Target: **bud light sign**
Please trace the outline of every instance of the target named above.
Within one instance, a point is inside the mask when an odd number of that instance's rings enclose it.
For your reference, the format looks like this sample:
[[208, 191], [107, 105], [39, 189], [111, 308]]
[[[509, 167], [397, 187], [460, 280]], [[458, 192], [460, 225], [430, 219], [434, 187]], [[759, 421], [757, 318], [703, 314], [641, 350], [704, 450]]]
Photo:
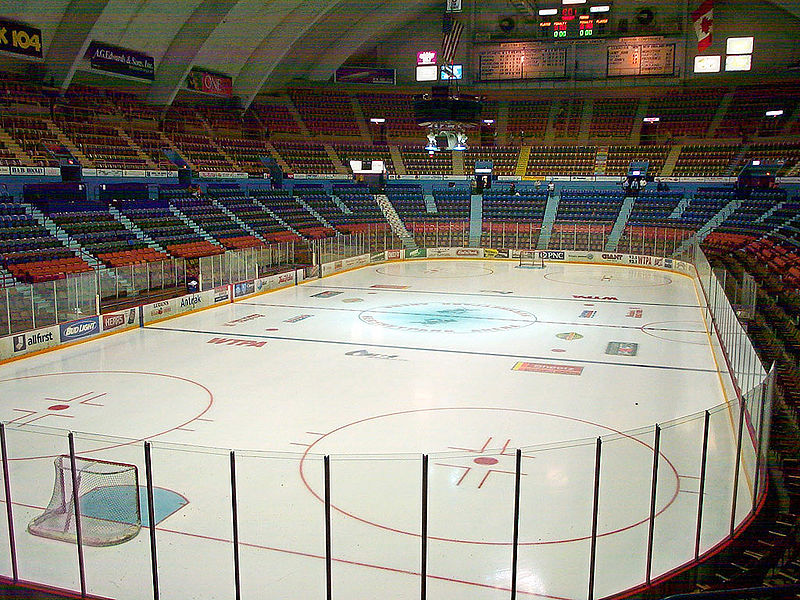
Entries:
[[60, 325], [60, 338], [62, 343], [79, 339], [93, 335], [99, 332], [100, 328], [99, 317], [92, 317]]

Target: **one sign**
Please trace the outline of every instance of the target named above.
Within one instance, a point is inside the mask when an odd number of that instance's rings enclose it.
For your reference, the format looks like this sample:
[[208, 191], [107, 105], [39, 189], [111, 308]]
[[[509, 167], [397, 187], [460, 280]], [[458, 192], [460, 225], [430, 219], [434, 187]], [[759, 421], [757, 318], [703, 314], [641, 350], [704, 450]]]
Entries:
[[188, 89], [222, 97], [231, 97], [233, 92], [232, 85], [232, 78], [228, 76], [214, 73], [198, 68], [192, 68], [186, 80], [186, 85]]
[[153, 57], [143, 53], [132, 50], [110, 45], [96, 41], [92, 41], [85, 55], [94, 69], [152, 81], [154, 77], [155, 70]]
[[385, 164], [383, 160], [362, 161], [360, 160], [350, 160], [350, 167], [354, 174], [380, 174], [385, 173]]
[[436, 81], [438, 78], [437, 67], [434, 63], [433, 65], [424, 65], [416, 67], [416, 81]]
[[26, 24], [0, 19], [0, 50], [11, 53], [33, 57], [42, 58], [42, 41], [41, 30]]
[[565, 365], [544, 363], [522, 362], [517, 362], [512, 368], [512, 370], [519, 371], [523, 371], [539, 373], [570, 375], [580, 376], [583, 370], [583, 366]]
[[440, 80], [461, 80], [463, 76], [463, 65], [459, 64], [454, 64], [452, 65], [442, 65], [440, 68]]
[[418, 51], [417, 54], [417, 65], [435, 65], [437, 62], [438, 54], [435, 50]]
[[59, 326], [55, 325], [6, 337], [0, 338], [0, 360], [5, 360], [53, 347], [59, 344]]
[[705, 56], [696, 56], [694, 60], [694, 73], [716, 73], [721, 71], [721, 56], [717, 55], [707, 55]]
[[674, 65], [675, 59], [675, 44], [667, 43], [645, 43], [641, 44], [630, 44], [607, 47], [607, 73], [608, 77], [625, 76], [656, 75], [673, 75], [675, 69]]
[[490, 44], [479, 49], [479, 80], [484, 81], [555, 78], [564, 77], [566, 73], [566, 46], [531, 42], [511, 42], [498, 44]]
[[60, 339], [62, 343], [74, 341], [82, 338], [96, 335], [101, 331], [99, 317], [95, 316], [63, 324], [60, 325]]

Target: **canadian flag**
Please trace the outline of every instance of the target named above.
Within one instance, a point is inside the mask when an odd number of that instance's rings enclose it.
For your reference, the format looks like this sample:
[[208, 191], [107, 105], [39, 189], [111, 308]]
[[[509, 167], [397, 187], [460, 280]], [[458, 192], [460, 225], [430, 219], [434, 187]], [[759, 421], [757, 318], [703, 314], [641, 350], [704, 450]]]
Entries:
[[691, 15], [696, 35], [698, 39], [698, 51], [701, 52], [706, 49], [711, 45], [713, 36], [713, 0], [704, 0], [702, 3]]

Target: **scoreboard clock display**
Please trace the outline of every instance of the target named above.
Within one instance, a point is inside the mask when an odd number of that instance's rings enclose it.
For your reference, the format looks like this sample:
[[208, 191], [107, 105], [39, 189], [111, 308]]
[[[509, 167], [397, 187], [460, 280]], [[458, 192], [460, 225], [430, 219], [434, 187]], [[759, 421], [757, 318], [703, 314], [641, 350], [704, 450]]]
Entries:
[[[579, 6], [564, 6], [558, 9], [545, 9], [540, 11], [539, 24], [541, 37], [553, 39], [577, 39], [590, 38], [604, 35], [609, 21], [609, 6], [597, 6], [581, 5]], [[544, 15], [542, 13], [554, 13]]]

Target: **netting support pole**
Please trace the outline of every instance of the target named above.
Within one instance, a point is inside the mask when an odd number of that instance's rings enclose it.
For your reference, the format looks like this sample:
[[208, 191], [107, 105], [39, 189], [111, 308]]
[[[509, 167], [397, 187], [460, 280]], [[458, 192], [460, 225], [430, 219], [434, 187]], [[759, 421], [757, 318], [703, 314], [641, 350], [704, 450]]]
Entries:
[[241, 596], [240, 575], [239, 538], [237, 497], [236, 476], [235, 453], [231, 450], [230, 455], [231, 500], [232, 529], [233, 545], [234, 573], [235, 595], [236, 600], [240, 600]]
[[512, 563], [511, 586], [511, 600], [516, 600], [518, 572], [519, 523], [520, 515], [521, 467], [521, 462], [522, 454], [520, 449], [516, 449], [515, 477], [514, 519], [513, 525], [512, 548]]
[[72, 431], [68, 433], [69, 452], [71, 473], [73, 509], [76, 529], [76, 540], [80, 582], [81, 596], [85, 597], [86, 593], [85, 568], [83, 550], [81, 517], [79, 503], [79, 493], [78, 489], [79, 481], [77, 471], [74, 441], [74, 435]]
[[[760, 491], [760, 482], [764, 458], [762, 452], [764, 429], [765, 407], [767, 399], [767, 392], [766, 385], [763, 383], [759, 385], [758, 398], [760, 399], [759, 414], [759, 426], [756, 444], [757, 444], [755, 455], [756, 456], [754, 482], [753, 485], [753, 510], [755, 513], [758, 503], [758, 499]], [[2, 424], [0, 424], [0, 431], [2, 431]]]
[[654, 437], [654, 453], [652, 473], [651, 491], [648, 530], [647, 552], [646, 573], [646, 581], [649, 586], [651, 580], [655, 517], [657, 488], [658, 468], [660, 452], [660, 442], [661, 430], [660, 426], [656, 423]]
[[704, 493], [706, 478], [708, 448], [710, 421], [710, 412], [706, 410], [704, 420], [704, 426], [699, 485], [698, 498], [698, 504], [695, 539], [695, 548], [694, 559], [698, 560], [700, 551], [701, 533], [701, 529], [703, 514]]
[[13, 581], [18, 581], [18, 569], [14, 530], [13, 515], [9, 469], [6, 436], [4, 423], [0, 423], [0, 453], [2, 457], [4, 487], [6, 508], [11, 562]]
[[330, 486], [330, 456], [325, 454], [323, 463], [324, 467], [324, 506], [325, 528], [325, 554], [326, 576], [326, 600], [332, 600], [332, 567], [331, 544], [331, 509]]
[[596, 555], [598, 520], [601, 456], [602, 440], [598, 437], [596, 443], [596, 449], [593, 494], [592, 517], [590, 553], [588, 592], [588, 600], [594, 600], [594, 587], [595, 577]]
[[421, 500], [421, 565], [420, 596], [421, 600], [426, 600], [427, 594], [427, 552], [428, 530], [428, 454], [423, 454], [422, 459]]
[[149, 441], [145, 441], [144, 445], [145, 467], [147, 498], [148, 518], [150, 538], [151, 570], [152, 574], [153, 594], [153, 600], [159, 600], [159, 589], [156, 538], [156, 525], [154, 511], [153, 480], [151, 458], [151, 445]]
[[740, 471], [742, 444], [744, 421], [745, 404], [743, 399], [739, 398], [738, 403], [740, 412], [739, 417], [736, 452], [736, 461], [733, 486], [733, 496], [732, 501], [729, 533], [732, 537], [735, 529], [736, 512], [738, 492], [738, 484], [740, 475]]

